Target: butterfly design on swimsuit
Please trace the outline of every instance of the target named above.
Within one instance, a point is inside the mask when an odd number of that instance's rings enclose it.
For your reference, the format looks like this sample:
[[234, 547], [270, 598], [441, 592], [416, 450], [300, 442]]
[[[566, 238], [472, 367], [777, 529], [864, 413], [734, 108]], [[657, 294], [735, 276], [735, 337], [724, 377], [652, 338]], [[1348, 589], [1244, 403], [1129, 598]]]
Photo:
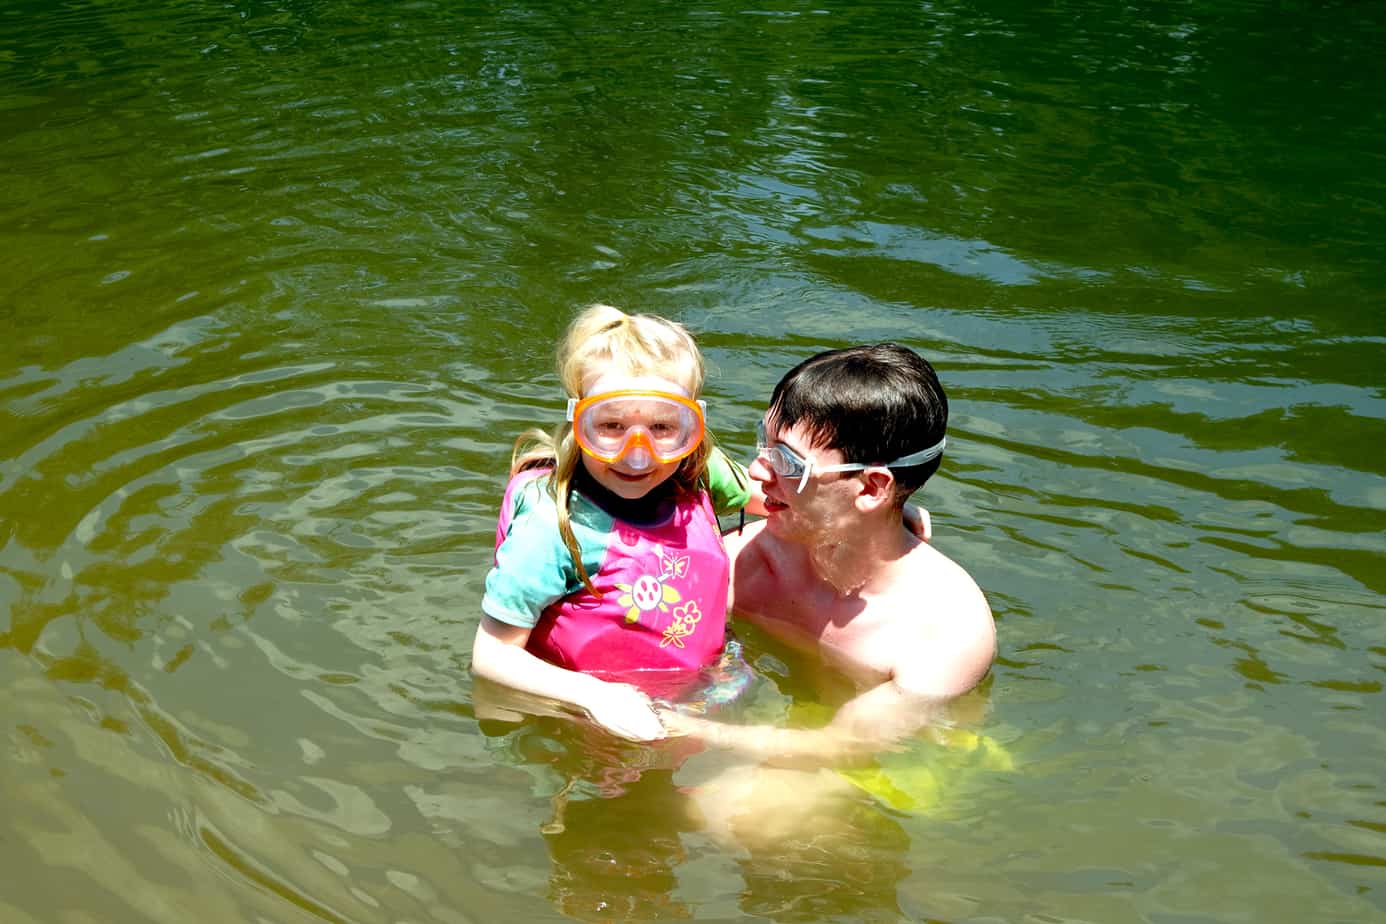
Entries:
[[690, 556], [672, 554], [662, 551], [660, 557], [664, 578], [681, 578], [687, 576], [690, 563]]

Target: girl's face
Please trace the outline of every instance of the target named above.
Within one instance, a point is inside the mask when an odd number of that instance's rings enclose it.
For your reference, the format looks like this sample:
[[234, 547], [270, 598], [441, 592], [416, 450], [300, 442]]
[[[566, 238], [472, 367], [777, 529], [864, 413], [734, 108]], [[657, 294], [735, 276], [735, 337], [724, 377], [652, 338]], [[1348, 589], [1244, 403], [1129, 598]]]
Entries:
[[[683, 460], [661, 463], [638, 448], [611, 462], [605, 462], [581, 452], [581, 463], [592, 477], [602, 486], [619, 497], [632, 500], [642, 498], [669, 478], [677, 471]], [[616, 391], [654, 391], [689, 397], [687, 390], [676, 382], [652, 376], [635, 376], [616, 374], [607, 374], [590, 383], [583, 394], [584, 398]], [[656, 421], [640, 419], [636, 414], [629, 424], [636, 426], [651, 426]]]

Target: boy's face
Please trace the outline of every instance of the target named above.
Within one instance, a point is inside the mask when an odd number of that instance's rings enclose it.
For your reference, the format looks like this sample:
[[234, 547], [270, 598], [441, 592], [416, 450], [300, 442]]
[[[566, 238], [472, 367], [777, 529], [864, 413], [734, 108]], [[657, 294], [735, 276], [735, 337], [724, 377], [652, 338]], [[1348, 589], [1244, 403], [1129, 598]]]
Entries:
[[[750, 476], [762, 484], [767, 514], [767, 528], [781, 537], [805, 542], [820, 538], [830, 532], [851, 529], [855, 522], [854, 500], [861, 484], [853, 473], [811, 472], [802, 492], [798, 490], [801, 477], [780, 476], [763, 455], [758, 455], [749, 468]], [[803, 460], [813, 459], [815, 470], [820, 466], [841, 464], [847, 461], [839, 450], [815, 447], [800, 426], [778, 430], [767, 417], [764, 425], [767, 445], [782, 447]]]

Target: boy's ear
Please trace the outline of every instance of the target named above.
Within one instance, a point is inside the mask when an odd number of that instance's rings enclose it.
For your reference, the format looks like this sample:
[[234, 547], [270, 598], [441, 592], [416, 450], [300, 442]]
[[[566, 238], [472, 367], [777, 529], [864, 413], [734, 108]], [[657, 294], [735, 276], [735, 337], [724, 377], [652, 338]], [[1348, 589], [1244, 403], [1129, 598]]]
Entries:
[[895, 481], [893, 473], [885, 467], [870, 467], [861, 472], [859, 478], [862, 487], [856, 498], [856, 505], [859, 510], [865, 513], [877, 511], [882, 506], [890, 504], [894, 497]]

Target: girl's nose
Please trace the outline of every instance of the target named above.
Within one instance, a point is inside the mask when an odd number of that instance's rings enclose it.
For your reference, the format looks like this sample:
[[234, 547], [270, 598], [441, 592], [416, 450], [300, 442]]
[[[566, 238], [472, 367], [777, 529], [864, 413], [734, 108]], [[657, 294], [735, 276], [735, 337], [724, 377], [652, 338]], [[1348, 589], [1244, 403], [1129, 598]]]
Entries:
[[643, 429], [637, 429], [632, 431], [623, 447], [623, 451], [617, 460], [629, 471], [636, 473], [643, 472], [654, 467], [655, 462], [649, 438]]
[[637, 445], [621, 456], [620, 460], [626, 469], [633, 473], [644, 472], [654, 466], [654, 459], [645, 447]]

